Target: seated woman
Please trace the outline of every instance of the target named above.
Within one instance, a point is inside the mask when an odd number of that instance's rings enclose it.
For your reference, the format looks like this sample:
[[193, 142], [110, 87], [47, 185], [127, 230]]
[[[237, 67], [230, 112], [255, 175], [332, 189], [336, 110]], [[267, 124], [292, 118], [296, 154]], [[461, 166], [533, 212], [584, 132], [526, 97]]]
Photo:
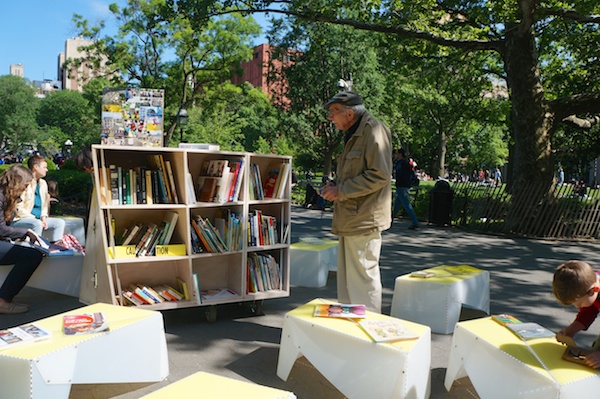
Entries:
[[44, 179], [48, 171], [47, 162], [41, 155], [35, 154], [28, 159], [28, 165], [33, 175], [32, 182], [22, 195], [22, 200], [17, 206], [17, 213], [14, 224], [15, 227], [29, 228], [39, 235], [43, 232], [45, 237], [51, 242], [56, 242], [61, 240], [64, 233], [65, 223], [64, 219], [50, 217], [50, 197], [47, 183]]
[[21, 195], [33, 180], [33, 175], [30, 170], [19, 164], [15, 164], [3, 172], [0, 176], [0, 208], [2, 212], [0, 219], [0, 265], [14, 265], [0, 288], [0, 314], [12, 314], [28, 312], [28, 305], [13, 302], [13, 298], [20, 292], [43, 259], [42, 253], [33, 248], [16, 245], [10, 241], [28, 241], [32, 243], [39, 243], [41, 239], [36, 233], [29, 229], [13, 227], [12, 224]]

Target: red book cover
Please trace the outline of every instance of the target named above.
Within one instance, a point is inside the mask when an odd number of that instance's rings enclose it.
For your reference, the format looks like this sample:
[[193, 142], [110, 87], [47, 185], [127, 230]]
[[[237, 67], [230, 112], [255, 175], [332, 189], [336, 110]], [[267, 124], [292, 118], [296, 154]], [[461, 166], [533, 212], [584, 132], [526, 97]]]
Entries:
[[98, 312], [94, 313], [65, 315], [63, 318], [63, 328], [65, 335], [78, 335], [95, 333], [109, 331], [109, 327], [105, 316], [103, 312]]

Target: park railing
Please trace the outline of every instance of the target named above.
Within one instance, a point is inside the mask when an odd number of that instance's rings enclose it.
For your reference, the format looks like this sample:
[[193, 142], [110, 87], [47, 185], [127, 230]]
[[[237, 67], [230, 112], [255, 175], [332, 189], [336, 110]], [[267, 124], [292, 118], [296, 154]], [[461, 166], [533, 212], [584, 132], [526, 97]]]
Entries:
[[571, 184], [556, 185], [549, 190], [547, 185], [531, 183], [519, 187], [522, 195], [513, 195], [505, 190], [506, 185], [496, 186], [470, 182], [458, 182], [451, 185], [454, 194], [452, 218], [453, 224], [475, 230], [493, 233], [500, 233], [528, 237], [562, 239], [587, 239], [600, 237], [600, 190], [586, 188]]

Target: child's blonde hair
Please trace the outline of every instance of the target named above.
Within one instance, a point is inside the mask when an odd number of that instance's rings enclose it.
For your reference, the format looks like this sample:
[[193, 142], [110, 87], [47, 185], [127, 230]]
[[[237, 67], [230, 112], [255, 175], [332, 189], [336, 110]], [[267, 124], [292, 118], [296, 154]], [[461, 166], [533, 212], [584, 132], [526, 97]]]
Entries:
[[571, 305], [580, 297], [586, 294], [597, 280], [596, 274], [592, 268], [587, 262], [572, 260], [560, 265], [555, 271], [552, 284], [553, 292], [558, 301], [565, 305]]

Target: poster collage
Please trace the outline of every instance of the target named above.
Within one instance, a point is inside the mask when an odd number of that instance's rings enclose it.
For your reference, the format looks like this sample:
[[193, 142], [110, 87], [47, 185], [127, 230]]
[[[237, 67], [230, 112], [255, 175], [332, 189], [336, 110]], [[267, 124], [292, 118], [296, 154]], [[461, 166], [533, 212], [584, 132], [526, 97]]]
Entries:
[[102, 101], [102, 120], [101, 143], [107, 145], [145, 146], [154, 147], [163, 147], [164, 119], [164, 90], [160, 89], [127, 88], [117, 89], [109, 88], [103, 90]]

